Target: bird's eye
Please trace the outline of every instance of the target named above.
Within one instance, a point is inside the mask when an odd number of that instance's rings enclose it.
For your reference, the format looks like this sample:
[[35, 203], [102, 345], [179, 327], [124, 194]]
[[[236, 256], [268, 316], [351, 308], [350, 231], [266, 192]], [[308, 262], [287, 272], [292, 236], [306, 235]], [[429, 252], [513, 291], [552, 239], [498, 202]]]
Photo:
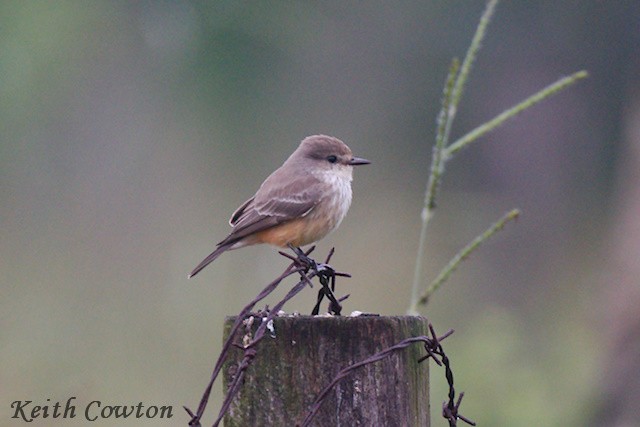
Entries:
[[337, 157], [334, 155], [330, 155], [325, 159], [331, 163], [336, 163], [337, 161]]

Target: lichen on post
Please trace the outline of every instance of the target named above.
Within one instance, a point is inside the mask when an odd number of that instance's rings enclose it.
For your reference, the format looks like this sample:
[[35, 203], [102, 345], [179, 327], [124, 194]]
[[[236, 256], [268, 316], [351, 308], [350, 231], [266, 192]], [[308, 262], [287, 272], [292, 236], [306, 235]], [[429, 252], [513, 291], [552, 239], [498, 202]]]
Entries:
[[[342, 369], [359, 362], [410, 337], [424, 336], [429, 334], [427, 319], [419, 316], [369, 316], [347, 317], [297, 316], [279, 316], [274, 319], [271, 337], [265, 337], [256, 348], [256, 357], [245, 373], [244, 380], [224, 420], [225, 426], [270, 425], [293, 426], [301, 422], [320, 393]], [[322, 403], [311, 426], [343, 425], [429, 426], [429, 378], [428, 363], [417, 363], [424, 354], [419, 345], [411, 345], [401, 351], [395, 351], [383, 359], [352, 371], [335, 385]], [[223, 369], [225, 390], [232, 380], [244, 352], [232, 351]], [[252, 325], [239, 330], [233, 342], [242, 344], [246, 335], [254, 332], [261, 321], [261, 317], [255, 317]], [[229, 316], [225, 323], [225, 340], [228, 335], [235, 318]]]

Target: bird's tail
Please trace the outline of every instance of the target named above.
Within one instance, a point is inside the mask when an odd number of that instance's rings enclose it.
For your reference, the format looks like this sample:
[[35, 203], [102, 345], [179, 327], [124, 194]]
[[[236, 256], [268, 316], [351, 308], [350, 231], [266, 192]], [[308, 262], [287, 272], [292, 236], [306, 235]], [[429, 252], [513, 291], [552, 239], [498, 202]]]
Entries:
[[193, 270], [188, 276], [188, 278], [191, 278], [197, 274], [209, 264], [212, 262], [224, 252], [229, 249], [231, 245], [220, 245], [200, 263]]

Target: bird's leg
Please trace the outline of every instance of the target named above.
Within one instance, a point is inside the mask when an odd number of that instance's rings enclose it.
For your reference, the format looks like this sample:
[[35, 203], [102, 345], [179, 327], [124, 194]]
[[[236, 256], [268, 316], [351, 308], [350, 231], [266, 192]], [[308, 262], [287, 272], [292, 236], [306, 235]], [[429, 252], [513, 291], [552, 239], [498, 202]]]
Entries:
[[317, 271], [318, 265], [315, 260], [309, 257], [307, 253], [306, 253], [299, 247], [295, 246], [291, 244], [288, 244], [288, 247], [294, 252], [297, 257], [297, 260], [299, 264], [306, 268], [306, 272], [310, 269]]

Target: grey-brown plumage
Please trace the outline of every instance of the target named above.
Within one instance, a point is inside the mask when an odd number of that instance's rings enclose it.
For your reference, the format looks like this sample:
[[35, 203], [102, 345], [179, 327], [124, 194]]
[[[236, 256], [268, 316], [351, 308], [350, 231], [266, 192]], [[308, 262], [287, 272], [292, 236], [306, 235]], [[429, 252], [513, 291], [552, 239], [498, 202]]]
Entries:
[[338, 226], [348, 211], [352, 199], [351, 184], [353, 166], [371, 163], [365, 159], [354, 157], [349, 147], [337, 138], [323, 135], [314, 135], [304, 139], [299, 146], [284, 163], [265, 180], [254, 196], [241, 205], [232, 215], [229, 222], [233, 229], [227, 237], [217, 244], [217, 248], [190, 273], [189, 278], [195, 275], [225, 251], [260, 243], [267, 243], [282, 247], [292, 245], [297, 247], [311, 243], [321, 239]]

